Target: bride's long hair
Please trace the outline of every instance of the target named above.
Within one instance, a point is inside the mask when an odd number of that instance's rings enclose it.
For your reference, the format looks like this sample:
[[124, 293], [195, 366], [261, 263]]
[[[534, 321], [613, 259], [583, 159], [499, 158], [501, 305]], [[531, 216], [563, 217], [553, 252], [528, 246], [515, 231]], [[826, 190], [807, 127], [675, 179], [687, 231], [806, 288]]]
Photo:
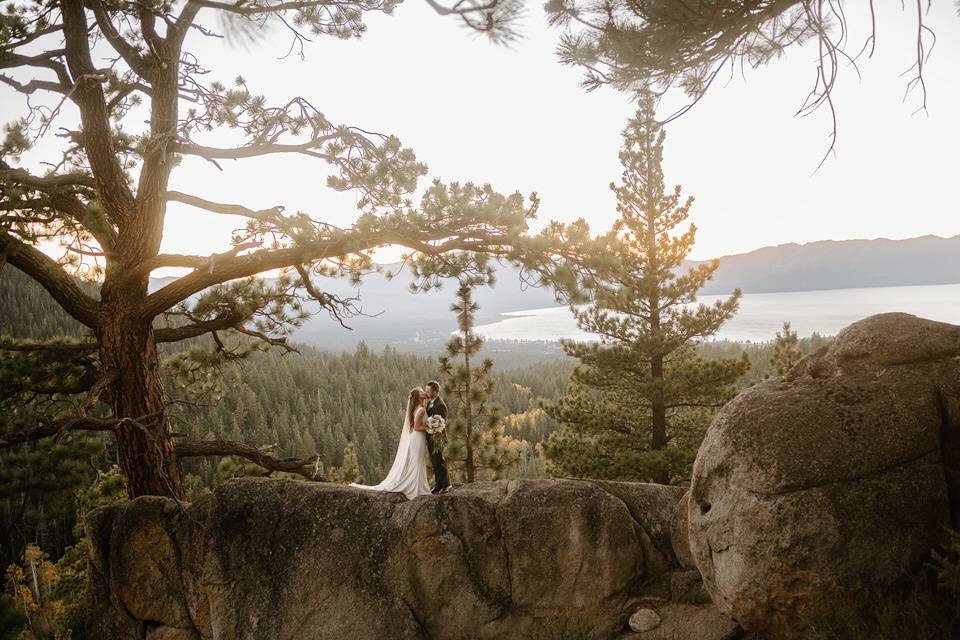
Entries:
[[411, 429], [414, 422], [414, 416], [416, 409], [420, 402], [423, 391], [419, 386], [410, 391], [408, 398], [407, 413], [408, 424]]

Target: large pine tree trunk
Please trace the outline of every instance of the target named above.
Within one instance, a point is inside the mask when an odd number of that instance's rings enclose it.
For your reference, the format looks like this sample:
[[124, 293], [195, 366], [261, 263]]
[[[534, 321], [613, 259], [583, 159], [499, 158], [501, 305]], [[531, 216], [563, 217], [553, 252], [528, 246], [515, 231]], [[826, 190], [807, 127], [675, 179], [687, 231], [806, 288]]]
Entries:
[[[650, 173], [651, 165], [647, 163], [646, 187], [644, 207], [647, 212], [645, 223], [645, 246], [647, 254], [646, 276], [654, 285], [648, 298], [650, 335], [657, 339], [657, 352], [652, 355], [650, 363], [651, 380], [654, 387], [654, 396], [650, 398], [652, 419], [651, 450], [656, 451], [664, 449], [667, 443], [666, 424], [666, 410], [663, 392], [664, 384], [664, 362], [660, 291], [662, 286], [661, 278], [659, 274], [660, 261], [657, 226], [661, 213], [658, 207], [658, 196], [653, 190], [653, 185], [657, 184], [658, 176]], [[646, 148], [646, 158], [653, 158], [653, 135], [649, 130], [644, 140]], [[669, 484], [669, 472], [659, 471], [654, 474], [653, 481], [663, 484]]]
[[[658, 391], [651, 404], [652, 412], [652, 428], [651, 449], [658, 450], [665, 448], [667, 443], [666, 424], [666, 409], [664, 401], [662, 397], [662, 393]], [[663, 357], [659, 355], [652, 357], [651, 366], [651, 377], [655, 385], [662, 385], [664, 380], [663, 361]]]
[[[651, 449], [657, 451], [666, 448], [667, 443], [666, 422], [666, 408], [662, 393], [659, 389], [651, 404], [652, 414], [652, 426]], [[664, 377], [663, 364], [663, 355], [657, 355], [652, 358], [651, 365], [651, 376], [654, 382], [662, 385]], [[653, 481], [662, 484], [670, 484], [669, 473], [665, 470], [654, 473]]]
[[[666, 407], [663, 395], [664, 377], [664, 357], [662, 352], [651, 356], [651, 379], [655, 387], [654, 396], [651, 400], [652, 426], [651, 443], [651, 449], [655, 451], [664, 449], [667, 444], [666, 421]], [[654, 295], [649, 299], [651, 334], [661, 337], [660, 296]], [[669, 484], [670, 480], [668, 472], [664, 470], [654, 473], [653, 481], [662, 484]], [[655, 236], [652, 241], [655, 248]]]
[[[101, 364], [105, 372], [115, 371], [117, 375], [107, 392], [107, 399], [115, 417], [132, 419], [115, 431], [120, 466], [127, 479], [129, 496], [154, 495], [182, 498], [181, 470], [174, 448], [170, 424], [165, 414], [166, 396], [160, 372], [160, 365], [150, 321], [136, 317], [134, 300], [139, 292], [122, 296], [110, 291], [112, 287], [105, 286], [102, 293], [116, 300], [105, 299], [98, 334]], [[146, 285], [144, 281], [142, 288], [145, 295]]]

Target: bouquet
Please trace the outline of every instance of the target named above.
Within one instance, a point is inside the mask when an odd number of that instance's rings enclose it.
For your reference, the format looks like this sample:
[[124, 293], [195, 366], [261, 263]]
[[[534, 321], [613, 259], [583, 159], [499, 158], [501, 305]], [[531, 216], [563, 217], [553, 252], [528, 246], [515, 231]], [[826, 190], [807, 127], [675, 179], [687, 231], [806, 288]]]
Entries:
[[446, 423], [444, 418], [438, 414], [427, 418], [426, 423], [427, 428], [426, 431], [431, 436], [431, 453], [435, 454], [443, 449], [447, 441], [446, 430]]

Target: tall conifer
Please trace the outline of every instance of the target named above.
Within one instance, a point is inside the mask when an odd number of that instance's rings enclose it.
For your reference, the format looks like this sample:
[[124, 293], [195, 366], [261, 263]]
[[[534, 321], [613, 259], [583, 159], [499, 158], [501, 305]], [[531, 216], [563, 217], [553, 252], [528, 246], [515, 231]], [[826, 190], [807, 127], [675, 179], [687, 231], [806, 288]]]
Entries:
[[[446, 354], [440, 358], [440, 369], [444, 382], [443, 386], [444, 396], [452, 403], [447, 429], [448, 441], [445, 453], [450, 463], [466, 482], [475, 482], [478, 471], [487, 470], [495, 477], [500, 477], [519, 457], [519, 442], [506, 435], [496, 408], [490, 402], [495, 388], [491, 374], [493, 362], [489, 357], [478, 361], [478, 355], [483, 343], [483, 338], [474, 331], [475, 314], [479, 307], [473, 298], [473, 288], [481, 281], [474, 279], [463, 279], [460, 284], [456, 301], [450, 307], [457, 317], [458, 330], [448, 342]], [[487, 281], [492, 281], [492, 276], [487, 276]]]
[[773, 353], [769, 362], [774, 371], [774, 376], [783, 376], [800, 360], [803, 355], [799, 347], [799, 340], [797, 332], [792, 330], [790, 322], [784, 322], [782, 331], [776, 332], [776, 337], [773, 343]]
[[681, 197], [681, 187], [666, 190], [662, 170], [664, 131], [655, 118], [655, 99], [649, 94], [642, 97], [639, 110], [624, 131], [624, 144], [619, 156], [623, 168], [620, 184], [610, 184], [616, 195], [619, 217], [608, 240], [614, 266], [599, 273], [593, 303], [584, 309], [573, 309], [579, 328], [598, 337], [594, 342], [565, 341], [565, 353], [581, 361], [562, 400], [546, 406], [547, 412], [566, 426], [547, 442], [548, 467], [554, 474], [625, 478], [666, 482], [680, 474], [692, 458], [690, 439], [678, 433], [704, 424], [704, 409], [720, 406], [734, 394], [734, 382], [750, 367], [746, 359], [703, 360], [695, 351], [696, 342], [714, 335], [737, 310], [740, 291], [712, 305], [694, 305], [697, 291], [710, 279], [719, 265], [717, 260], [687, 268], [683, 267], [694, 243], [696, 228], [692, 223], [683, 231], [693, 199]]

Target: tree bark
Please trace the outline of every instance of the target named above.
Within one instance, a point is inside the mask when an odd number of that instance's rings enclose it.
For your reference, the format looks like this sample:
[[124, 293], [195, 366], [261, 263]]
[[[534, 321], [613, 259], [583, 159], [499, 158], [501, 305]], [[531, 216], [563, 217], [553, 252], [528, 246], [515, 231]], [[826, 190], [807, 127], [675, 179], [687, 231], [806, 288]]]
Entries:
[[[652, 412], [652, 431], [651, 448], [654, 450], [664, 449], [667, 443], [666, 430], [666, 407], [662, 397], [654, 398], [651, 404]], [[651, 368], [651, 377], [655, 384], [662, 384], [664, 376], [663, 367], [663, 356], [656, 356], [652, 359]]]
[[[660, 351], [651, 358], [651, 380], [654, 386], [654, 395], [651, 399], [652, 426], [651, 443], [651, 450], [656, 451], [666, 448], [667, 443], [666, 422], [666, 403], [663, 395], [664, 373], [664, 354]], [[661, 317], [660, 300], [658, 296], [654, 295], [649, 298], [651, 334], [661, 339]], [[652, 480], [661, 484], [669, 484], [670, 480], [668, 471], [656, 471]]]
[[[658, 283], [648, 299], [650, 334], [658, 340], [657, 351], [651, 358], [651, 378], [654, 388], [654, 396], [650, 398], [652, 418], [651, 449], [655, 451], [664, 449], [667, 445], [666, 422], [666, 404], [664, 396], [664, 360], [662, 336], [661, 302]], [[645, 207], [648, 212], [646, 223], [646, 248], [648, 252], [648, 264], [647, 275], [655, 283], [660, 265], [659, 246], [657, 240], [657, 216], [659, 212], [657, 195], [652, 189], [657, 180], [655, 176], [650, 174], [649, 160], [652, 156], [651, 141], [651, 134], [647, 133], [645, 140], [648, 173], [646, 179]], [[652, 480], [662, 484], [669, 484], [669, 473], [665, 471], [656, 471]]]
[[120, 465], [127, 479], [128, 495], [133, 498], [143, 495], [159, 495], [179, 499], [183, 497], [181, 470], [174, 446], [169, 421], [164, 412], [167, 400], [160, 372], [160, 364], [150, 321], [141, 319], [136, 313], [135, 299], [146, 294], [146, 285], [144, 281], [138, 292], [124, 292], [123, 296], [112, 287], [104, 286], [103, 292], [111, 298], [105, 299], [98, 331], [101, 364], [104, 370], [114, 370], [119, 374], [105, 394], [115, 417], [131, 419], [117, 427], [115, 434]]
[[[465, 469], [466, 479], [469, 484], [474, 482], [476, 473], [472, 441], [473, 425], [473, 411], [471, 394], [472, 378], [472, 373], [470, 365], [471, 332], [468, 328], [465, 332], [465, 351], [464, 351], [466, 375], [465, 430], [466, 445], [465, 460]], [[469, 300], [465, 299], [464, 302], [465, 309], [468, 308]]]
[[327, 482], [330, 480], [325, 476], [317, 474], [314, 459], [291, 458], [279, 459], [266, 453], [257, 447], [240, 442], [219, 440], [185, 441], [176, 442], [175, 448], [179, 458], [207, 456], [237, 456], [242, 457], [272, 472], [275, 471], [295, 473], [309, 480]]

